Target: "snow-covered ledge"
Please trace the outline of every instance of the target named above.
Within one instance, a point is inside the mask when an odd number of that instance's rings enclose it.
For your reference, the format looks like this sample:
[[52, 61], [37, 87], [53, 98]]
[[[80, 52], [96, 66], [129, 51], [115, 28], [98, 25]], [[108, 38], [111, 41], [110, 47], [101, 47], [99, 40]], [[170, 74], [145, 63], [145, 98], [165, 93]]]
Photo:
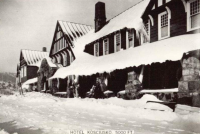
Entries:
[[152, 16], [150, 15], [147, 16], [150, 18], [152, 26], [154, 26], [154, 20]]
[[169, 7], [165, 6], [167, 7], [165, 7], [168, 13], [169, 19], [171, 19], [171, 9], [170, 11]]
[[187, 11], [187, 4], [185, 0], [181, 0], [184, 6], [185, 10], [186, 13]]

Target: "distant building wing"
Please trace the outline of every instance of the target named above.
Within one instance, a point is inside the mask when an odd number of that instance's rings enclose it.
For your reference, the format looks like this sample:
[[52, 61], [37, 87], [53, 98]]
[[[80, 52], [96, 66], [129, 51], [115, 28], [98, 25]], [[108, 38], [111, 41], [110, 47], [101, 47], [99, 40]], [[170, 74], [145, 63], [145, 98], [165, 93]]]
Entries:
[[23, 56], [25, 61], [26, 61], [27, 65], [32, 65], [36, 64], [39, 60], [41, 60], [45, 57], [49, 55], [49, 53], [47, 52], [32, 50], [22, 50], [21, 52]]

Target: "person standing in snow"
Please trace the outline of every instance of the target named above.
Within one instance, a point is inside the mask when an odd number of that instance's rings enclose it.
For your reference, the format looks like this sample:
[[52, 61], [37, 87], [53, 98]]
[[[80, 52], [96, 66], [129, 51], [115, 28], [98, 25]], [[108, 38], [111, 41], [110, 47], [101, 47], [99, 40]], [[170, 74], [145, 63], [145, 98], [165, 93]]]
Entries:
[[93, 88], [92, 94], [95, 99], [102, 98], [104, 98], [104, 95], [102, 91], [100, 83], [100, 80], [97, 76], [96, 81], [97, 82], [93, 85], [92, 90]]
[[18, 84], [18, 87], [20, 95], [23, 95], [23, 91], [22, 86], [20, 81]]

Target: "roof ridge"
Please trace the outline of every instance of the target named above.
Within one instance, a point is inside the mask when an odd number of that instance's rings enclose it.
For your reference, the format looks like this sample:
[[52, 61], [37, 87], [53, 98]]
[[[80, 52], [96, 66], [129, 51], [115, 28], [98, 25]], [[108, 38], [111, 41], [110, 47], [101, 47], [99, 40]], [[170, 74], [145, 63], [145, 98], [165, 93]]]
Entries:
[[92, 25], [89, 25], [80, 23], [68, 21], [61, 20], [57, 20], [59, 21], [68, 22], [76, 24], [89, 26], [93, 28]]
[[134, 7], [139, 4], [143, 1], [144, 1], [146, 0], [142, 0], [132, 6], [128, 8], [122, 12], [118, 14], [112, 18], [107, 21], [109, 21], [115, 18], [128, 10]]

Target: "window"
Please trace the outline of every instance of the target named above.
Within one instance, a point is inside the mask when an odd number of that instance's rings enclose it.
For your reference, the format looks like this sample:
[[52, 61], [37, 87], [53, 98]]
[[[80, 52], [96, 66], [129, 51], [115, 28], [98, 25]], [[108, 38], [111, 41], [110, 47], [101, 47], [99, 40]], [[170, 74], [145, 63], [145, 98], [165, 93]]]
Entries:
[[24, 76], [28, 75], [27, 74], [27, 68], [28, 67], [24, 66]]
[[144, 22], [145, 24], [145, 29], [148, 35], [150, 35], [150, 20], [148, 20]]
[[189, 26], [188, 30], [193, 30], [197, 28], [200, 28], [200, 0], [193, 0], [189, 2], [189, 6], [187, 7], [189, 7], [188, 14], [188, 28]]
[[117, 52], [121, 50], [121, 40], [120, 33], [117, 33], [116, 36], [116, 47], [115, 52]]
[[64, 48], [66, 48], [66, 43], [64, 37], [63, 40]]
[[129, 30], [128, 33], [128, 46], [129, 48], [134, 46], [134, 41], [133, 38], [134, 40], [133, 35], [134, 35], [133, 30]]
[[95, 43], [94, 46], [94, 56], [99, 56], [99, 43]]
[[61, 56], [59, 54], [57, 57], [58, 60], [57, 60], [60, 65], [61, 63]]
[[67, 66], [67, 55], [64, 51], [64, 53], [62, 53], [63, 59], [63, 66]]
[[159, 40], [162, 39], [169, 37], [170, 33], [169, 18], [168, 14], [166, 11], [164, 12], [160, 14], [159, 14], [158, 18], [159, 28], [158, 27], [159, 33]]
[[163, 0], [158, 0], [158, 7], [163, 5]]
[[109, 40], [107, 39], [105, 39], [103, 43], [103, 51], [104, 53], [102, 54], [106, 55], [109, 54]]
[[20, 70], [21, 75], [20, 73], [21, 78], [23, 78], [23, 67], [21, 67], [21, 72]]

